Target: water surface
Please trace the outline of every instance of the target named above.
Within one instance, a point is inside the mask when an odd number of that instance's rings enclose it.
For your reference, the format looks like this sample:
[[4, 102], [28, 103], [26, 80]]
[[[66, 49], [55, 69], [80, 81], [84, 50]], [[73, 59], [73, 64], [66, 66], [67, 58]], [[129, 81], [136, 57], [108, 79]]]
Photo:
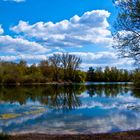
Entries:
[[134, 90], [131, 86], [124, 83], [85, 83], [87, 84], [83, 84], [67, 85], [68, 86], [57, 85], [37, 86], [31, 87], [0, 87], [0, 132], [7, 133], [27, 133], [32, 132], [52, 134], [90, 134], [95, 133], [118, 132], [122, 131], [140, 129], [140, 90]]

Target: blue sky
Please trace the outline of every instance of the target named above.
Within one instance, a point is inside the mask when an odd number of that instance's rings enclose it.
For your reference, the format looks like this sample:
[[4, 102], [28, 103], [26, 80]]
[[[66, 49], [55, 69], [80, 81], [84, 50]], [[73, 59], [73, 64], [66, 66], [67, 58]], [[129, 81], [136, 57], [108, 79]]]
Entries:
[[89, 66], [93, 66], [95, 67], [99, 66], [103, 67], [107, 66], [116, 66], [119, 68], [132, 68], [132, 60], [124, 59], [119, 59], [117, 56], [116, 51], [111, 47], [113, 42], [111, 35], [111, 31], [113, 30], [112, 26], [114, 22], [117, 15], [117, 11], [114, 5], [111, 0], [58, 0], [0, 0], [0, 59], [8, 61], [19, 61], [19, 59], [25, 59], [28, 63], [32, 63], [37, 62], [43, 59], [46, 59], [50, 56], [55, 53], [68, 52], [83, 58], [83, 62], [80, 68], [84, 69], [88, 69]]

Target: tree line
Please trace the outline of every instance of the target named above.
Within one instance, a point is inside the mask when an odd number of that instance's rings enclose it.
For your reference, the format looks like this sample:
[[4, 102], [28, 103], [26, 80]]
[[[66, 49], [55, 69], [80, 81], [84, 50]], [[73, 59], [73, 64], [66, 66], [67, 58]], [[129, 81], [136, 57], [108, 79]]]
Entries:
[[66, 82], [64, 81], [71, 82], [83, 82], [85, 78], [85, 72], [80, 71], [79, 68], [80, 65], [82, 61], [81, 62], [81, 58], [74, 56], [76, 55], [72, 55], [65, 53], [67, 54], [55, 54], [52, 56], [47, 60], [41, 61], [38, 65], [34, 64], [33, 63], [30, 67], [24, 60], [22, 60], [18, 63], [1, 61], [0, 64], [0, 83], [3, 84], [22, 84], [39, 83], [54, 82], [52, 81], [61, 82]]
[[83, 82], [87, 81], [94, 82], [128, 82], [133, 81], [134, 78], [138, 78], [139, 73], [138, 69], [134, 72], [126, 70], [120, 69], [115, 68], [117, 67], [105, 67], [105, 69], [100, 68], [100, 67], [96, 68], [90, 67], [88, 71], [87, 72], [83, 71], [80, 70], [80, 65], [82, 61], [81, 58], [77, 57], [77, 56], [66, 53], [63, 54], [55, 54], [46, 60], [42, 61], [37, 65], [33, 64], [29, 66], [25, 61], [21, 60], [19, 63], [11, 62], [0, 61], [0, 83], [4, 85], [7, 84], [19, 84], [21, 85], [37, 83], [60, 82], [71, 82], [69, 83], [76, 82]]
[[96, 82], [130, 82], [132, 81], [134, 77], [134, 73], [131, 71], [130, 71], [123, 69], [118, 69], [115, 67], [111, 67], [111, 68], [107, 66], [107, 67], [104, 68], [106, 69], [103, 69], [100, 67], [94, 69], [93, 67], [90, 67], [88, 71], [87, 72], [87, 81]]

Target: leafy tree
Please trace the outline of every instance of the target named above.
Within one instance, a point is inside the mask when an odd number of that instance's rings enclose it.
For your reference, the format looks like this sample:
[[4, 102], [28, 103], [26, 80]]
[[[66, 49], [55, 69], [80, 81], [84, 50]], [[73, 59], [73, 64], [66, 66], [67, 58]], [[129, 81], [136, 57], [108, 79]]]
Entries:
[[95, 72], [93, 71], [95, 71], [93, 67], [89, 67], [89, 70], [87, 72], [87, 80], [90, 81], [94, 81], [95, 76]]
[[118, 69], [115, 67], [105, 67], [105, 69], [103, 70], [99, 67], [100, 68], [93, 69], [93, 67], [90, 67], [87, 73], [87, 81], [98, 82], [127, 82], [132, 81], [133, 77], [132, 74], [133, 76], [132, 72], [128, 71], [129, 70]]
[[53, 56], [49, 58], [49, 61], [52, 68], [53, 74], [53, 80], [58, 81], [59, 80], [60, 72], [59, 74], [60, 66], [60, 55], [58, 54], [54, 54]]
[[140, 86], [140, 70], [138, 68], [136, 71], [135, 69], [134, 76], [134, 85], [139, 88]]
[[86, 73], [79, 70], [75, 72], [75, 77], [74, 81], [77, 82], [85, 82], [86, 77]]
[[49, 61], [48, 60], [44, 60], [40, 62], [39, 65], [40, 70], [42, 74], [46, 80], [46, 81], [50, 81], [49, 82], [53, 80], [52, 77], [53, 79], [52, 68], [49, 64]]

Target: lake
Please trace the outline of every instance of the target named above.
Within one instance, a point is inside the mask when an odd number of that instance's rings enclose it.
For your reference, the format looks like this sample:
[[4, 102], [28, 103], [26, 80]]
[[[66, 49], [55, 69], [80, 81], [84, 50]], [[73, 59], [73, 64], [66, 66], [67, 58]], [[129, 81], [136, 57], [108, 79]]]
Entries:
[[34, 133], [59, 134], [91, 134], [96, 133], [117, 132], [129, 130], [133, 130], [140, 129], [140, 90], [133, 89], [131, 84], [123, 83], [83, 83], [85, 84], [61, 85], [32, 86], [20, 87], [0, 87], [0, 132], [5, 133], [11, 134], [28, 133]]

